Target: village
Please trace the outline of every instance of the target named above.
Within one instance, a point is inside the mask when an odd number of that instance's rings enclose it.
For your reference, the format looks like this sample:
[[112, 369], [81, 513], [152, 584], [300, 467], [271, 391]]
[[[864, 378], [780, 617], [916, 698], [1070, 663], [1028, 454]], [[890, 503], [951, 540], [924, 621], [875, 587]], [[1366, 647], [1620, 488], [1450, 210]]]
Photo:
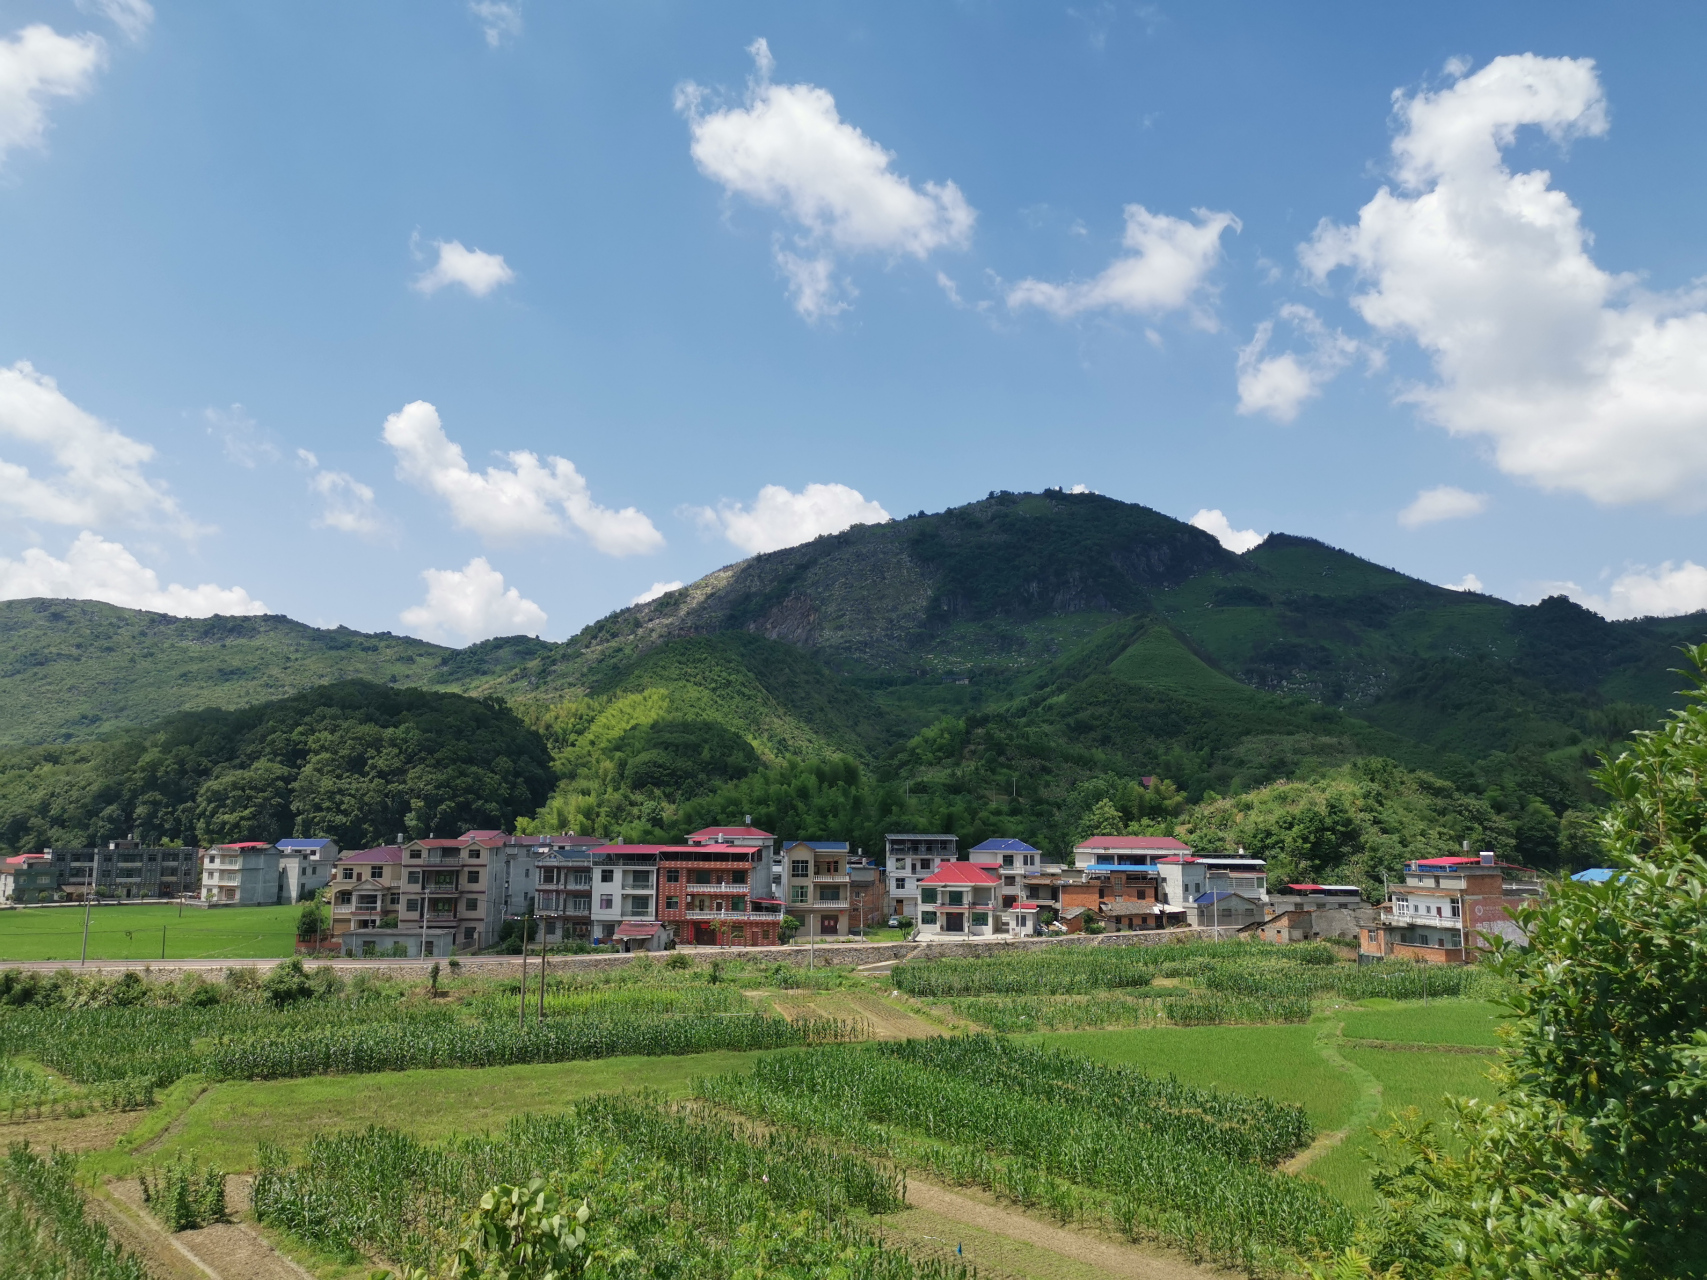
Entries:
[[1522, 939], [1512, 913], [1543, 894], [1543, 875], [1485, 853], [1415, 859], [1376, 904], [1355, 884], [1270, 883], [1264, 858], [1197, 851], [1173, 837], [1115, 835], [1086, 838], [1061, 859], [1014, 838], [990, 838], [963, 852], [954, 834], [889, 834], [879, 861], [839, 841], [784, 839], [752, 826], [701, 828], [678, 844], [612, 844], [574, 834], [527, 836], [486, 829], [346, 851], [324, 838], [278, 838], [194, 848], [143, 848], [132, 842], [20, 854], [0, 863], [0, 903], [184, 901], [206, 909], [322, 902], [325, 924], [298, 938], [297, 954], [426, 959], [487, 951], [521, 931], [538, 948], [662, 951], [682, 947], [745, 948], [864, 939], [879, 931], [921, 943], [1188, 929], [1276, 944], [1335, 940], [1365, 960], [1400, 958], [1435, 964], [1470, 964], [1491, 938]]

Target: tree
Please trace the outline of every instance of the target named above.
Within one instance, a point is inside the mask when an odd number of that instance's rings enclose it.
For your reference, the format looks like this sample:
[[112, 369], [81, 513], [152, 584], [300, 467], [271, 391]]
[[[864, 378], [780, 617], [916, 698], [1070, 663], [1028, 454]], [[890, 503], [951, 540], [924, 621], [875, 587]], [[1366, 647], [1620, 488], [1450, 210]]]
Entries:
[[1086, 838], [1124, 834], [1127, 824], [1116, 805], [1111, 800], [1104, 799], [1098, 801], [1087, 814], [1080, 826], [1080, 835], [1081, 841]]
[[311, 942], [325, 935], [328, 930], [328, 922], [319, 902], [315, 900], [304, 903], [297, 922], [296, 936], [299, 941]]
[[1429, 1258], [1451, 1260], [1438, 1274], [1455, 1277], [1617, 1276], [1622, 1280], [1707, 1276], [1707, 939], [1707, 788], [1707, 644], [1686, 651], [1695, 667], [1686, 706], [1605, 766], [1596, 779], [1612, 800], [1601, 830], [1606, 861], [1623, 874], [1599, 885], [1561, 881], [1542, 904], [1519, 913], [1529, 945], [1502, 948], [1494, 963], [1514, 982], [1515, 1032], [1496, 1073], [1503, 1095], [1493, 1104], [1458, 1103], [1452, 1144], [1439, 1143], [1425, 1124], [1396, 1134], [1400, 1162], [1377, 1179], [1390, 1215], [1387, 1247], [1377, 1261], [1405, 1260], [1405, 1276], [1429, 1273]]

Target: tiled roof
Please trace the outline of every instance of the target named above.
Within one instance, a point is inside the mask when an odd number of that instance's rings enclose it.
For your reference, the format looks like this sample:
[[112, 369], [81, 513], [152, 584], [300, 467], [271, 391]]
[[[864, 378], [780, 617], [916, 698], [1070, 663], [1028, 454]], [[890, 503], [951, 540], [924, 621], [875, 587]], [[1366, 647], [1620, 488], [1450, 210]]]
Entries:
[[1124, 850], [1155, 850], [1188, 851], [1190, 847], [1171, 837], [1137, 836], [1101, 836], [1088, 839], [1075, 846], [1075, 851], [1090, 851], [1103, 849]]
[[687, 838], [689, 842], [735, 838], [758, 838], [767, 840], [772, 838], [772, 834], [750, 826], [740, 826], [738, 827], [709, 827], [689, 834]]
[[398, 862], [402, 860], [403, 848], [399, 846], [381, 846], [365, 850], [343, 852], [337, 861], [338, 865], [387, 862]]
[[1251, 901], [1242, 895], [1232, 891], [1210, 891], [1198, 895], [1193, 901], [1198, 905], [1210, 905], [1232, 897], [1239, 897], [1244, 901]]
[[918, 883], [937, 885], [949, 884], [996, 885], [1000, 883], [1000, 878], [977, 864], [965, 862], [945, 862], [932, 875], [920, 879]]
[[650, 938], [656, 935], [663, 926], [658, 922], [624, 921], [618, 925], [613, 936], [619, 938]]
[[273, 847], [269, 842], [261, 841], [249, 841], [227, 843], [213, 846], [220, 849], [261, 849]]
[[848, 842], [818, 841], [811, 841], [804, 840], [794, 842], [794, 845], [804, 845], [811, 848], [816, 852], [824, 853], [831, 852], [846, 853], [849, 848]]
[[1009, 910], [1038, 910], [1044, 905], [1036, 902], [1017, 902]]
[[494, 841], [504, 841], [509, 839], [508, 833], [498, 830], [475, 830], [464, 833], [460, 839], [462, 843], [477, 841], [489, 842]]
[[467, 842], [461, 839], [450, 839], [430, 838], [410, 841], [408, 845], [426, 848], [462, 848]]
[[980, 843], [971, 850], [972, 853], [1037, 853], [1039, 850], [1020, 840], [1011, 838], [995, 838]]
[[276, 842], [277, 847], [284, 849], [316, 849], [323, 848], [333, 843], [330, 839], [283, 839]]
[[1099, 907], [1099, 914], [1107, 916], [1120, 916], [1149, 915], [1163, 913], [1163, 908], [1155, 904], [1144, 902], [1130, 902], [1118, 901], [1104, 904]]

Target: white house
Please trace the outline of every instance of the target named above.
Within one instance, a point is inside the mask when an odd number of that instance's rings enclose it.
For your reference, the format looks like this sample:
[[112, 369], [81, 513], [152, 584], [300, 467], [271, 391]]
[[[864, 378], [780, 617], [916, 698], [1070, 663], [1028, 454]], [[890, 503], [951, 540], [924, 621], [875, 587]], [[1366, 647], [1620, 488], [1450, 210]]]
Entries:
[[955, 861], [957, 857], [957, 837], [953, 835], [889, 834], [885, 838], [885, 863], [888, 879], [888, 897], [892, 915], [918, 920], [921, 906], [919, 884], [942, 864]]
[[214, 846], [204, 851], [202, 858], [202, 900], [211, 905], [273, 905], [290, 901], [279, 850], [272, 844], [256, 841]]
[[918, 935], [920, 939], [988, 936], [999, 931], [997, 918], [1001, 910], [1000, 897], [1001, 879], [994, 869], [974, 863], [953, 861], [944, 863], [919, 881], [917, 891], [919, 896]]
[[334, 868], [341, 851], [333, 840], [322, 838], [305, 839], [290, 838], [276, 841], [275, 846], [281, 854], [281, 870], [285, 876], [287, 896], [280, 901], [305, 901], [332, 882]]

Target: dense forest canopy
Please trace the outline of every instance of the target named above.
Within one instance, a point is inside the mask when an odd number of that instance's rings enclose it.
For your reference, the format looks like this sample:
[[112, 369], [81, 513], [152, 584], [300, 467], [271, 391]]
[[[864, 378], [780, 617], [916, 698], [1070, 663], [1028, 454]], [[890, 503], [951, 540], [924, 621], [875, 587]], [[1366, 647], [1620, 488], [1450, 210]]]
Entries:
[[330, 837], [344, 847], [365, 847], [405, 835], [456, 834], [471, 828], [508, 828], [547, 799], [553, 777], [544, 740], [500, 701], [346, 680], [237, 711], [192, 711], [94, 743], [0, 751], [0, 845], [11, 851], [92, 844], [133, 835], [146, 843], [205, 844], [300, 835]]

